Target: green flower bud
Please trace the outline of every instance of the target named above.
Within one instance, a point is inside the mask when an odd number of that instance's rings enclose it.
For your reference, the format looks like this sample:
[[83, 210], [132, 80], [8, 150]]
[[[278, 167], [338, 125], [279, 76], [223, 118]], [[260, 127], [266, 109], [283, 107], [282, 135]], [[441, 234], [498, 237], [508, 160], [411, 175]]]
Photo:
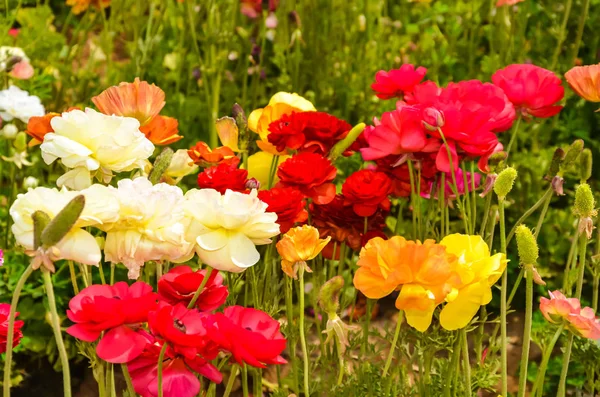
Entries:
[[581, 139], [579, 139], [574, 141], [567, 151], [562, 165], [560, 168], [564, 171], [571, 167], [576, 161], [584, 148], [584, 141]]
[[588, 180], [591, 176], [592, 172], [592, 167], [593, 161], [591, 149], [584, 149], [579, 157], [580, 177], [581, 181], [584, 182]]
[[554, 153], [553, 156], [550, 167], [547, 173], [548, 180], [549, 179], [550, 179], [557, 175], [559, 171], [565, 157], [565, 153], [563, 149], [561, 148], [557, 148]]
[[15, 140], [13, 144], [14, 147], [17, 151], [22, 152], [26, 150], [27, 146], [27, 135], [25, 132], [21, 131], [22, 132], [18, 132], [15, 138]]
[[82, 194], [72, 199], [50, 222], [44, 229], [41, 234], [41, 242], [43, 247], [52, 247], [59, 243], [72, 228], [80, 217], [85, 205], [85, 198]]
[[517, 176], [517, 171], [512, 167], [506, 167], [503, 171], [499, 173], [494, 185], [494, 191], [500, 199], [504, 199], [513, 188], [514, 182]]
[[42, 244], [41, 240], [41, 236], [43, 231], [47, 226], [50, 222], [50, 218], [45, 212], [41, 211], [36, 211], [30, 216], [32, 216], [34, 228], [34, 249], [37, 250]]
[[156, 158], [154, 163], [153, 168], [149, 175], [148, 179], [153, 185], [159, 182], [164, 172], [166, 171], [170, 164], [174, 153], [172, 149], [167, 146]]
[[595, 204], [595, 200], [592, 192], [590, 186], [586, 183], [581, 183], [577, 188], [575, 194], [574, 210], [574, 214], [580, 218], [590, 218], [596, 215]]
[[365, 123], [359, 123], [353, 128], [351, 130], [345, 138], [337, 143], [332, 149], [329, 155], [329, 159], [333, 161], [343, 153], [347, 149], [353, 144], [366, 127]]
[[523, 225], [518, 225], [516, 232], [516, 236], [518, 251], [519, 256], [521, 264], [526, 265], [532, 265], [536, 263], [539, 255], [539, 249], [535, 238], [531, 230], [527, 226]]
[[344, 280], [342, 276], [336, 276], [324, 283], [320, 290], [318, 300], [320, 306], [323, 311], [329, 314], [336, 313], [339, 307], [339, 298], [341, 290], [344, 285]]

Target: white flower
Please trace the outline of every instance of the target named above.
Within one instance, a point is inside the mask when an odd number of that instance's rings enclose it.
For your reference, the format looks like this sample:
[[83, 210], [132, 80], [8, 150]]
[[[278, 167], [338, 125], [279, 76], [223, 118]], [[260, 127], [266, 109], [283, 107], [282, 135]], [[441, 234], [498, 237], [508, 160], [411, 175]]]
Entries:
[[105, 259], [111, 262], [124, 264], [129, 270], [128, 276], [132, 279], [138, 278], [140, 269], [146, 261], [175, 260], [189, 251], [189, 244], [184, 240], [183, 217], [183, 204], [184, 198], [182, 190], [178, 187], [162, 183], [152, 185], [148, 179], [142, 177], [133, 180], [125, 179], [118, 182], [118, 188], [108, 187], [120, 203], [119, 220], [109, 225], [100, 226], [107, 234], [104, 247]]
[[29, 176], [25, 178], [23, 182], [23, 188], [28, 189], [37, 187], [39, 183], [38, 179], [32, 176]]
[[194, 164], [193, 160], [189, 157], [187, 149], [178, 149], [174, 154], [172, 158], [169, 166], [166, 170], [163, 175], [178, 179], [180, 179], [192, 173], [194, 173], [198, 170], [198, 166]]
[[10, 59], [15, 57], [25, 61], [29, 62], [29, 59], [21, 48], [18, 47], [2, 46], [0, 48], [0, 71], [5, 71], [7, 64]]
[[40, 99], [37, 96], [29, 95], [29, 93], [15, 86], [11, 86], [7, 89], [0, 91], [0, 118], [5, 121], [10, 121], [14, 119], [18, 119], [25, 123], [29, 121], [30, 117], [37, 116], [42, 116], [46, 113]]
[[30, 166], [33, 164], [27, 159], [28, 153], [25, 151], [21, 152], [15, 151], [13, 155], [11, 157], [1, 156], [1, 158], [5, 161], [14, 163], [17, 167], [17, 168], [21, 169], [24, 165], [26, 166]]
[[223, 195], [212, 189], [192, 189], [186, 193], [184, 207], [186, 218], [186, 239], [194, 244], [195, 251], [203, 262], [216, 269], [231, 272], [241, 272], [247, 268], [256, 264], [261, 257], [255, 246], [271, 243], [271, 238], [279, 234], [279, 226], [276, 222], [277, 214], [265, 212], [268, 205], [258, 199], [256, 190], [252, 190], [250, 194], [245, 194], [229, 190]]
[[58, 185], [78, 190], [90, 186], [92, 176], [105, 183], [109, 183], [114, 172], [130, 171], [135, 169], [144, 167], [146, 160], [154, 151], [154, 146], [139, 129], [139, 121], [133, 118], [116, 116], [108, 116], [88, 108], [85, 112], [78, 110], [63, 113], [61, 117], [54, 117], [51, 122], [54, 133], [49, 133], [44, 136], [44, 141], [41, 145], [42, 157], [48, 165], [60, 158], [65, 167], [72, 169], [56, 181]]
[[3, 136], [8, 139], [15, 139], [16, 136], [19, 131], [17, 127], [13, 124], [7, 124], [2, 128], [1, 132], [2, 136]]
[[36, 211], [44, 211], [51, 219], [75, 197], [81, 194], [85, 195], [86, 201], [82, 214], [74, 226], [60, 242], [49, 251], [52, 255], [51, 261], [66, 259], [90, 265], [98, 265], [101, 258], [100, 250], [94, 237], [82, 227], [101, 225], [106, 222], [113, 222], [117, 220], [118, 214], [118, 203], [107, 187], [100, 185], [94, 185], [81, 192], [70, 191], [63, 189], [59, 191], [55, 188], [38, 187], [18, 196], [9, 211], [14, 223], [11, 229], [19, 245], [23, 246], [28, 253], [32, 253], [34, 248], [33, 237], [33, 222], [31, 215]]

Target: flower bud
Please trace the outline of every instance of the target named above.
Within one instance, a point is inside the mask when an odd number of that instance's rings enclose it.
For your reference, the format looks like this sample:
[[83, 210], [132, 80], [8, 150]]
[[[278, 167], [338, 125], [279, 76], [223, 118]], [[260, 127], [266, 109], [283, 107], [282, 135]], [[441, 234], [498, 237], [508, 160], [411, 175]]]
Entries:
[[587, 181], [591, 177], [592, 171], [593, 159], [591, 149], [584, 149], [579, 157], [580, 178], [581, 182]]
[[251, 178], [247, 180], [245, 186], [248, 189], [260, 189], [260, 182], [255, 178]]
[[344, 285], [344, 281], [343, 277], [339, 276], [335, 276], [322, 285], [319, 293], [318, 302], [322, 310], [328, 314], [332, 313], [336, 313], [339, 307], [339, 298], [341, 290]]
[[578, 186], [575, 193], [574, 214], [580, 218], [590, 218], [596, 215], [595, 204], [595, 200], [592, 192], [590, 187], [587, 183], [583, 183]]
[[429, 107], [424, 110], [422, 123], [425, 129], [429, 131], [436, 131], [440, 128], [444, 126], [445, 122], [444, 116], [442, 112], [432, 107]]
[[25, 178], [23, 182], [23, 188], [27, 190], [28, 189], [37, 187], [39, 183], [38, 179], [34, 177], [30, 176], [29, 176]]
[[173, 157], [174, 153], [172, 149], [167, 146], [156, 158], [154, 163], [153, 168], [148, 177], [149, 181], [153, 184], [157, 184], [160, 180], [162, 176], [169, 166]]
[[25, 132], [21, 131], [16, 134], [15, 140], [13, 144], [13, 147], [19, 152], [23, 152], [26, 150], [27, 146], [27, 135]]
[[539, 256], [539, 249], [537, 244], [536, 239], [530, 229], [525, 225], [519, 225], [516, 230], [516, 236], [518, 252], [521, 264], [526, 265], [532, 265], [536, 263]]
[[558, 174], [560, 170], [561, 165], [563, 162], [565, 157], [565, 153], [563, 149], [561, 148], [557, 148], [554, 153], [552, 159], [551, 164], [547, 173], [547, 178], [551, 178]]
[[576, 161], [584, 148], [584, 141], [581, 139], [579, 139], [574, 141], [567, 151], [562, 165], [560, 170], [566, 170], [572, 166]]
[[43, 247], [52, 247], [59, 243], [72, 228], [80, 217], [85, 205], [85, 196], [79, 195], [72, 199], [48, 224], [41, 233], [41, 242]]
[[499, 174], [495, 182], [494, 186], [494, 190], [500, 199], [504, 199], [513, 188], [514, 182], [517, 176], [517, 171], [512, 167], [508, 167]]
[[559, 196], [565, 195], [564, 194], [563, 187], [564, 179], [563, 177], [556, 175], [552, 178], [552, 180], [551, 184], [554, 192]]
[[298, 28], [299, 27], [301, 26], [301, 20], [299, 15], [297, 11], [293, 10], [294, 11], [289, 12], [288, 17], [289, 21], [291, 24], [295, 24]]
[[42, 245], [42, 241], [41, 239], [42, 233], [47, 226], [50, 222], [50, 218], [45, 212], [41, 211], [36, 211], [31, 215], [33, 220], [34, 232], [34, 249], [38, 249]]
[[338, 157], [349, 147], [353, 144], [366, 127], [365, 123], [359, 123], [351, 129], [347, 136], [342, 140], [335, 144], [331, 150], [328, 158], [333, 161]]
[[6, 124], [2, 129], [2, 134], [5, 138], [10, 139], [14, 139], [16, 136], [18, 132], [18, 128], [13, 124]]
[[492, 191], [494, 187], [495, 182], [498, 176], [498, 175], [494, 173], [491, 173], [487, 174], [486, 179], [484, 183], [483, 191], [480, 193], [480, 197], [484, 197]]

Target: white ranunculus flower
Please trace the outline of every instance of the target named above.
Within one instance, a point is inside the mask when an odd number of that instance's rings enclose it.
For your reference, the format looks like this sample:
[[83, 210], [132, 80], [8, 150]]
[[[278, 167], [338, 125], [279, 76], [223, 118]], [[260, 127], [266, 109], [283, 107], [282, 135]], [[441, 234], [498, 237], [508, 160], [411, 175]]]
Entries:
[[91, 185], [92, 176], [105, 183], [110, 182], [114, 172], [129, 171], [146, 166], [146, 159], [154, 152], [154, 146], [139, 129], [140, 125], [138, 120], [128, 117], [108, 116], [88, 108], [84, 111], [74, 110], [64, 113], [59, 117], [54, 117], [51, 122], [54, 132], [45, 135], [41, 147], [43, 160], [49, 165], [59, 158], [65, 167], [72, 169], [58, 179], [58, 186], [66, 186], [73, 189], [81, 189]]
[[[265, 212], [268, 205], [258, 199], [256, 190], [252, 190], [250, 194], [245, 194], [228, 190], [222, 195], [214, 189], [192, 189], [186, 193], [184, 207], [186, 219], [186, 239], [194, 244], [195, 251], [203, 262], [216, 269], [231, 272], [241, 272], [257, 263], [261, 257], [255, 245], [262, 245], [271, 243], [271, 238], [279, 234], [279, 226], [276, 222], [277, 214]], [[181, 259], [189, 259], [189, 255]]]
[[146, 261], [175, 260], [189, 251], [189, 244], [185, 241], [182, 221], [183, 217], [183, 204], [184, 198], [182, 190], [178, 187], [162, 183], [154, 185], [146, 178], [141, 177], [133, 180], [125, 179], [118, 182], [118, 188], [108, 187], [120, 203], [119, 218], [117, 222], [99, 227], [107, 232], [104, 248], [105, 259], [111, 262], [124, 264], [129, 270], [128, 276], [132, 279], [138, 278], [140, 269]]
[[38, 187], [18, 196], [9, 211], [14, 223], [11, 229], [16, 239], [17, 243], [30, 252], [34, 249], [33, 241], [34, 235], [32, 215], [35, 211], [44, 211], [51, 219], [75, 197], [81, 194], [85, 195], [86, 201], [82, 214], [74, 226], [52, 251], [53, 255], [52, 260], [66, 259], [89, 265], [97, 265], [101, 259], [101, 253], [95, 238], [88, 232], [81, 228], [89, 226], [97, 226], [107, 222], [113, 222], [117, 220], [119, 207], [118, 202], [106, 186], [94, 185], [81, 192], [70, 191], [66, 189], [59, 190], [55, 188]]
[[29, 61], [29, 59], [21, 48], [17, 47], [4, 46], [0, 46], [0, 70], [3, 71], [6, 69], [8, 61], [14, 57], [19, 58], [24, 61]]
[[25, 123], [29, 121], [30, 117], [37, 116], [42, 116], [46, 113], [40, 99], [37, 96], [29, 95], [29, 93], [15, 86], [11, 86], [7, 89], [0, 91], [0, 118], [4, 121], [10, 121], [14, 119], [18, 119]]
[[171, 161], [169, 167], [165, 171], [163, 175], [179, 180], [187, 175], [197, 172], [199, 167], [195, 164], [188, 154], [188, 149], [178, 149], [174, 154]]

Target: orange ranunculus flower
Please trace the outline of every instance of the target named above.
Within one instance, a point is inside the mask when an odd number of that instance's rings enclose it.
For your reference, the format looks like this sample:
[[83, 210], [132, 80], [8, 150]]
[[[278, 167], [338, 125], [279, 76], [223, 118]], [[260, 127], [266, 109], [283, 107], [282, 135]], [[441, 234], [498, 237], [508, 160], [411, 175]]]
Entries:
[[225, 146], [212, 149], [204, 142], [200, 141], [194, 146], [188, 150], [188, 154], [194, 163], [203, 167], [208, 167], [218, 165], [223, 163], [236, 165], [239, 163], [239, 159], [231, 149]]
[[239, 129], [237, 125], [235, 120], [231, 117], [226, 116], [217, 120], [215, 124], [218, 136], [224, 146], [236, 152], [240, 150], [238, 146], [239, 136]]
[[313, 259], [318, 255], [329, 242], [331, 238], [320, 239], [319, 231], [314, 227], [308, 225], [304, 225], [290, 229], [276, 245], [278, 251], [282, 258], [282, 270], [289, 276], [295, 278], [299, 266], [305, 266], [308, 272], [310, 269], [305, 262]]
[[179, 135], [177, 119], [167, 116], [157, 115], [148, 123], [140, 127], [140, 131], [145, 134], [146, 138], [156, 145], [167, 145], [175, 142], [183, 138], [183, 136]]
[[279, 92], [272, 97], [266, 107], [254, 110], [248, 117], [248, 128], [252, 131], [259, 134], [261, 140], [257, 141], [257, 145], [264, 151], [274, 154], [283, 154], [286, 152], [278, 152], [273, 144], [268, 141], [269, 129], [269, 125], [273, 122], [279, 119], [284, 115], [296, 112], [317, 111], [312, 103], [296, 93]]
[[595, 65], [579, 66], [574, 67], [565, 73], [565, 78], [572, 89], [581, 97], [592, 102], [600, 102], [600, 64]]
[[87, 10], [90, 6], [94, 6], [98, 8], [105, 8], [110, 6], [111, 0], [67, 0], [66, 3], [68, 6], [72, 6], [73, 14], [79, 14]]
[[135, 78], [134, 83], [127, 83], [123, 82], [116, 86], [111, 87], [105, 90], [99, 95], [92, 98], [93, 103], [97, 106], [100, 112], [109, 115], [114, 115], [137, 118], [142, 126], [146, 125], [157, 116], [165, 104], [165, 95], [164, 91], [155, 85]]
[[30, 118], [27, 126], [26, 133], [33, 138], [29, 143], [30, 147], [38, 145], [42, 143], [46, 134], [54, 131], [50, 123], [53, 118], [62, 115], [59, 113], [52, 112], [42, 116], [34, 116]]
[[432, 319], [433, 312], [437, 306], [443, 302], [452, 288], [449, 282], [455, 268], [457, 259], [454, 255], [448, 254], [445, 248], [432, 240], [420, 241], [407, 241], [404, 237], [395, 236], [388, 240], [377, 237], [369, 241], [361, 251], [357, 264], [359, 268], [354, 277], [354, 286], [369, 298], [376, 299], [386, 296], [396, 289], [400, 289], [400, 294], [396, 302], [397, 309], [404, 310], [408, 324], [422, 332], [428, 328]]

